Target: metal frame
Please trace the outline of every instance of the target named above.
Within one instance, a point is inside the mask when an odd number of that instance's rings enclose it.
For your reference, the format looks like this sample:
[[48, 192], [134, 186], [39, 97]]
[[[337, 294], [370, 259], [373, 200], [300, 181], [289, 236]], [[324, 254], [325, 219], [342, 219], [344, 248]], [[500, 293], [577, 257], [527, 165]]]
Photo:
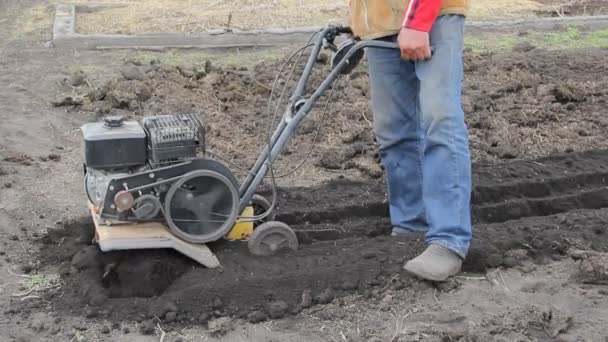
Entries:
[[[352, 69], [361, 58], [362, 49], [369, 48], [399, 49], [395, 42], [369, 40], [361, 41], [352, 40], [338, 48], [333, 44], [337, 35], [344, 34], [351, 34], [350, 29], [345, 27], [328, 27], [321, 31], [316, 40], [303, 72], [275, 130], [252, 168], [240, 185], [226, 165], [210, 159], [192, 159], [173, 165], [154, 168], [132, 175], [111, 179], [104, 197], [100, 218], [109, 220], [128, 221], [128, 212], [119, 212], [114, 203], [115, 195], [121, 191], [144, 194], [157, 187], [169, 186], [180, 179], [189, 172], [201, 169], [208, 169], [227, 177], [237, 190], [237, 213], [242, 213], [250, 203], [258, 188], [268, 173], [271, 163], [275, 161], [286, 145], [300, 123], [312, 109], [315, 104], [337, 79], [341, 75]], [[308, 97], [305, 96], [306, 84], [322, 48], [326, 48], [336, 52], [332, 65], [332, 70], [317, 89]], [[159, 219], [155, 218], [150, 220], [136, 219], [137, 222], [155, 221]], [[228, 220], [234, 221], [232, 217]]]
[[239, 191], [240, 196], [239, 213], [248, 205], [269, 170], [269, 165], [277, 158], [300, 123], [312, 109], [316, 102], [338, 77], [345, 66], [349, 63], [349, 59], [360, 50], [371, 47], [375, 48], [398, 49], [398, 45], [394, 42], [370, 40], [358, 41], [346, 54], [309, 98], [304, 98], [305, 87], [322, 47], [332, 47], [336, 36], [342, 34], [353, 34], [348, 27], [326, 27], [318, 37], [294, 92], [290, 98], [281, 120], [271, 137], [270, 144], [266, 146], [249, 173], [241, 184]]

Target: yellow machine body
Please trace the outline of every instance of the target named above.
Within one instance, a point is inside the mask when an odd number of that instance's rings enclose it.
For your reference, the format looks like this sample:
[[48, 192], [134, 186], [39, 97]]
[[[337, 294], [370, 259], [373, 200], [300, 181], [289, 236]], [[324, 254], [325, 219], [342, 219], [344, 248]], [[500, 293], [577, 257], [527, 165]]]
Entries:
[[254, 208], [250, 206], [245, 208], [241, 216], [237, 221], [231, 230], [226, 237], [229, 240], [248, 240], [252, 233], [254, 229], [254, 222], [250, 218], [254, 216]]

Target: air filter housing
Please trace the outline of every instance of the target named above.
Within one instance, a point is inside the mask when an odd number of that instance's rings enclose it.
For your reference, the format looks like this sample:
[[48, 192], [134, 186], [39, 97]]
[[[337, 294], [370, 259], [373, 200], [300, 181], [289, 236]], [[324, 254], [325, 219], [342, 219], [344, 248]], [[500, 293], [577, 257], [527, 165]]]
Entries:
[[200, 150], [204, 152], [204, 128], [199, 118], [194, 114], [173, 114], [171, 115], [159, 115], [147, 117], [143, 119], [143, 124], [148, 140], [149, 162], [154, 165], [160, 165], [195, 158]]

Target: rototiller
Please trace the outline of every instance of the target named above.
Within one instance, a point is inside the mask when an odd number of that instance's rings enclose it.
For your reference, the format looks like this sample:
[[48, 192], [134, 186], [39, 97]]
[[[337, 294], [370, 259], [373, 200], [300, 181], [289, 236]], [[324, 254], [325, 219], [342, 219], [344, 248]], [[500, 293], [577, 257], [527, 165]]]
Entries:
[[[281, 118], [272, 134], [272, 123], [267, 136], [268, 143], [252, 168], [240, 183], [234, 173], [221, 162], [209, 158], [205, 148], [205, 127], [197, 114], [172, 114], [145, 116], [141, 122], [124, 120], [120, 117], [108, 117], [102, 122], [89, 123], [82, 126], [82, 150], [84, 162], [85, 187], [96, 230], [94, 241], [102, 251], [133, 249], [173, 248], [210, 268], [219, 266], [219, 261], [205, 244], [224, 238], [231, 240], [246, 240], [252, 255], [268, 256], [284, 249], [295, 250], [299, 247], [296, 235], [287, 224], [273, 220], [276, 197], [272, 164], [283, 149], [301, 121], [324, 93], [339, 77], [352, 71], [363, 57], [365, 47], [397, 49], [396, 43], [377, 41], [358, 41], [353, 38], [349, 28], [332, 26], [316, 32], [304, 48], [312, 47], [312, 51]], [[321, 84], [309, 97], [305, 97], [305, 86], [322, 48], [332, 50], [331, 71]], [[270, 172], [273, 188], [273, 200], [269, 201], [255, 192]], [[336, 39], [341, 36], [342, 43], [335, 45]]]

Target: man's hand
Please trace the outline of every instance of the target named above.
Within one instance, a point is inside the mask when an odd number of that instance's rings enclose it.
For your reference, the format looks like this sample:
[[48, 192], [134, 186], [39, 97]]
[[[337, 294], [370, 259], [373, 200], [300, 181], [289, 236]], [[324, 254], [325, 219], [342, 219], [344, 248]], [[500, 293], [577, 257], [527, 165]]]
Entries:
[[431, 52], [428, 32], [420, 31], [406, 28], [402, 28], [398, 37], [398, 42], [401, 52], [401, 57], [406, 60], [417, 61], [429, 59], [431, 56]]

